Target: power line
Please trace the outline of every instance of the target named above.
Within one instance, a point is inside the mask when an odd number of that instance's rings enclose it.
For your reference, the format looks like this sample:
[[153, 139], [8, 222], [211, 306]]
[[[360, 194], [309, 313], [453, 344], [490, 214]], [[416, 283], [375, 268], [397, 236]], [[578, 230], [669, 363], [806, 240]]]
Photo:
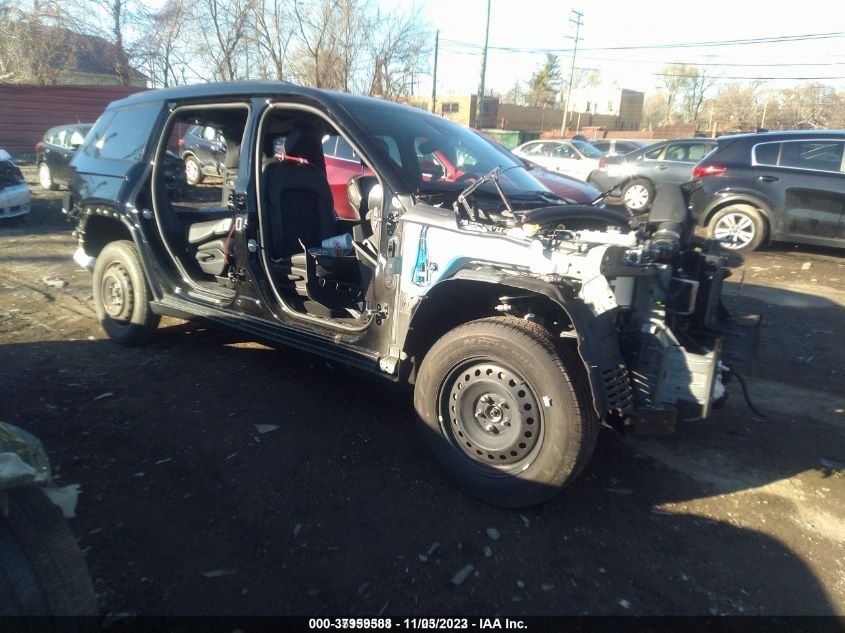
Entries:
[[[790, 36], [774, 36], [770, 37], [712, 41], [653, 44], [645, 44], [605, 47], [590, 47], [580, 49], [584, 51], [642, 50], [655, 49], [687, 48], [765, 44], [786, 43], [801, 41], [812, 41], [845, 37], [845, 32], [831, 32], [829, 33], [806, 34]], [[490, 50], [530, 53], [567, 53], [572, 52], [572, 48], [549, 48], [498, 46], [490, 46]], [[475, 43], [444, 39], [443, 42], [451, 46], [470, 48], [478, 48]]]
[[[799, 81], [822, 80], [830, 80], [845, 79], [845, 76], [831, 76], [799, 77], [775, 77], [753, 76], [728, 76], [718, 75], [720, 76], [708, 78], [715, 79], [746, 80], [788, 80]], [[652, 75], [666, 77], [690, 77], [690, 75], [679, 73], [664, 73], [656, 72]]]

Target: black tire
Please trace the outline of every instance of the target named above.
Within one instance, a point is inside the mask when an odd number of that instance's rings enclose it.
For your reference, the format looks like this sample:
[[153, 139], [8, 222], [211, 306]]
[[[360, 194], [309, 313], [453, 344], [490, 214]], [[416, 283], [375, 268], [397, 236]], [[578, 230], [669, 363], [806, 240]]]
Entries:
[[42, 162], [38, 164], [38, 171], [39, 183], [44, 190], [57, 190], [57, 185], [53, 179], [51, 171], [49, 167], [46, 163]]
[[719, 240], [723, 247], [736, 252], [748, 252], [756, 250], [766, 241], [768, 234], [766, 222], [760, 212], [751, 205], [743, 204], [732, 204], [719, 210], [712, 215], [708, 223], [708, 238]]
[[192, 155], [187, 155], [184, 157], [186, 181], [189, 185], [196, 185], [202, 183], [204, 176], [201, 165], [196, 157]]
[[149, 304], [150, 292], [136, 247], [132, 242], [123, 240], [110, 243], [104, 248], [97, 258], [93, 274], [93, 297], [97, 316], [104, 330], [112, 341], [128, 346], [138, 345], [148, 340], [158, 325], [160, 317], [152, 312]]
[[[96, 615], [97, 608], [93, 585], [77, 541], [60, 511], [44, 494], [40, 488], [26, 487], [0, 493], [7, 505], [8, 512], [0, 515], [0, 550], [3, 554], [0, 566], [0, 616], [40, 615], [45, 616], [65, 616]], [[62, 618], [53, 621], [45, 620], [38, 622], [18, 621], [18, 630], [77, 631], [85, 627], [86, 621]], [[4, 621], [4, 627], [11, 623], [11, 630], [16, 630], [15, 621]]]
[[500, 317], [469, 322], [449, 331], [434, 344], [423, 360], [416, 380], [414, 401], [418, 424], [425, 440], [455, 483], [467, 493], [487, 503], [507, 507], [523, 507], [540, 503], [556, 495], [579, 474], [590, 459], [597, 437], [599, 424], [593, 411], [584, 367], [574, 350], [567, 345], [558, 345], [548, 331], [533, 323], [510, 317]]
[[[638, 213], [643, 212], [649, 209], [654, 199], [654, 188], [652, 183], [646, 179], [636, 178], [626, 184], [622, 190], [621, 195], [624, 205], [631, 211]], [[629, 203], [628, 198], [635, 192], [644, 192], [645, 196], [637, 196], [637, 204]]]

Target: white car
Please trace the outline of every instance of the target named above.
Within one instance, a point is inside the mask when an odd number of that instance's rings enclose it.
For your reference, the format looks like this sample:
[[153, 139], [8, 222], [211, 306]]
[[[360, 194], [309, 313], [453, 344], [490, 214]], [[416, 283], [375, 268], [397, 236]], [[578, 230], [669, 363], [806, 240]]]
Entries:
[[602, 153], [588, 142], [576, 140], [538, 140], [525, 143], [512, 150], [514, 153], [531, 162], [550, 170], [555, 171], [586, 181], [592, 172], [598, 168]]
[[8, 153], [0, 148], [0, 219], [13, 218], [28, 214], [30, 210], [31, 193], [20, 170], [14, 163]]

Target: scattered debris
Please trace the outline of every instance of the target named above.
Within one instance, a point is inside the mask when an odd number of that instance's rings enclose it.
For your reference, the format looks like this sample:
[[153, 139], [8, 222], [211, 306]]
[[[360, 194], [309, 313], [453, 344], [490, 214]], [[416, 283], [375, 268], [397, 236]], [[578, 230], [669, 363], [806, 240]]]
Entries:
[[172, 458], [165, 458], [155, 462], [156, 465], [158, 465], [170, 462], [172, 461]]
[[301, 523], [297, 523], [294, 527], [292, 532], [295, 539], [296, 538], [297, 538], [302, 528], [302, 524]]
[[314, 588], [307, 590], [307, 595], [310, 597], [315, 597], [319, 594], [319, 590], [315, 588]]
[[201, 576], [208, 578], [214, 578], [236, 574], [236, 570], [228, 569], [218, 569], [205, 572], [202, 572]]
[[525, 586], [525, 585], [524, 581], [520, 580], [518, 580], [517, 579], [516, 584], [519, 588], [524, 588]]
[[492, 548], [488, 546], [484, 546], [483, 551], [485, 558], [491, 558], [493, 554]]
[[115, 393], [111, 392], [105, 392], [93, 398], [94, 401], [97, 401], [113, 397]]
[[280, 427], [278, 425], [270, 424], [253, 424], [259, 434], [265, 434], [276, 430]]
[[68, 284], [67, 282], [59, 277], [53, 276], [49, 276], [42, 279], [43, 283], [49, 287], [54, 288], [61, 289], [67, 286]]
[[468, 564], [457, 572], [451, 579], [451, 583], [456, 586], [460, 586], [466, 579], [475, 569], [472, 564]]
[[521, 514], [519, 515], [525, 526], [526, 527], [530, 527], [531, 524], [530, 521], [525, 515]]
[[358, 588], [356, 592], [357, 596], [362, 596], [372, 584], [370, 581], [366, 581], [362, 583], [361, 583]]
[[633, 494], [633, 490], [629, 488], [607, 487], [604, 489], [608, 492], [616, 494], [627, 495]]
[[550, 583], [542, 583], [541, 585], [541, 589], [545, 592], [552, 591], [555, 587], [555, 585]]
[[812, 263], [810, 262], [804, 262], [801, 267], [801, 270], [810, 270], [812, 266]]
[[145, 476], [145, 472], [144, 471], [140, 471], [132, 474], [134, 475], [132, 476], [140, 478]]
[[419, 554], [418, 559], [422, 562], [427, 562], [439, 548], [441, 543], [435, 542], [430, 546], [425, 554]]
[[486, 532], [489, 538], [494, 541], [498, 541], [500, 537], [500, 533], [497, 529], [492, 527], [488, 527], [487, 529], [486, 527]]
[[519, 603], [523, 602], [523, 598], [521, 596], [515, 595], [513, 597], [512, 595], [511, 601], [515, 603]]
[[52, 503], [61, 509], [62, 513], [65, 518], [76, 518], [76, 512], [75, 512], [79, 494], [81, 488], [79, 484], [71, 484], [60, 488], [52, 487], [44, 487], [43, 490]]
[[631, 608], [631, 604], [628, 600], [624, 599], [620, 599], [618, 603], [619, 605], [625, 609], [629, 609]]

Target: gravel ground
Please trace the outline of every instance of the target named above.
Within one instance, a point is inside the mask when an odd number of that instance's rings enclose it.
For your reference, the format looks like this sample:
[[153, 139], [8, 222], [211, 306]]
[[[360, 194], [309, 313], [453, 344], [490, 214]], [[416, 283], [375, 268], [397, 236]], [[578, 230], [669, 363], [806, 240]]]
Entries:
[[[765, 313], [761, 357], [749, 390], [764, 419], [753, 414], [735, 390], [728, 405], [708, 421], [682, 425], [673, 438], [644, 440], [604, 433], [586, 474], [559, 499], [520, 513], [488, 507], [462, 495], [445, 480], [415, 432], [409, 394], [306, 355], [252, 343], [230, 333], [166, 319], [152, 344], [127, 350], [106, 341], [94, 318], [89, 275], [69, 259], [76, 245], [59, 210], [62, 192], [41, 192], [33, 168], [26, 168], [34, 193], [34, 210], [25, 222], [0, 225], [0, 417], [40, 435], [56, 468], [58, 487], [78, 483], [81, 491], [71, 524], [83, 546], [104, 613], [195, 614], [845, 614], [845, 422], [843, 384], [845, 369], [845, 260], [837, 251], [780, 244], [750, 256], [729, 287], [731, 306]], [[473, 566], [458, 585], [456, 573]]]

